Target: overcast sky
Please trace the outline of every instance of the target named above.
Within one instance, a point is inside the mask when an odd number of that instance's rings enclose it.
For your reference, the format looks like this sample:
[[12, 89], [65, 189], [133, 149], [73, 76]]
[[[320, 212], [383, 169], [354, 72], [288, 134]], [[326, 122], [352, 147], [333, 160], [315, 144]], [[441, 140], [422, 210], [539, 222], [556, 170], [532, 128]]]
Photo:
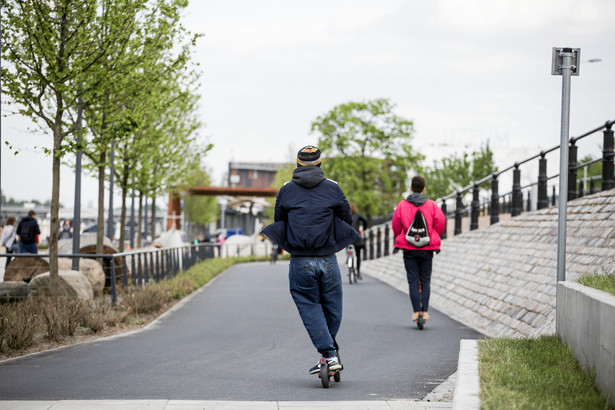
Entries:
[[[506, 153], [517, 148], [530, 151], [528, 156], [559, 144], [562, 79], [551, 75], [552, 46], [581, 48], [580, 76], [572, 78], [571, 136], [578, 135], [615, 118], [615, 23], [615, 2], [611, 0], [462, 0], [382, 0], [378, 1], [336, 0], [300, 2], [276, 0], [264, 1], [237, 0], [233, 1], [192, 0], [185, 14], [185, 26], [192, 31], [206, 34], [198, 43], [195, 56], [203, 71], [199, 113], [205, 125], [200, 132], [203, 141], [214, 143], [214, 149], [203, 159], [218, 185], [230, 161], [279, 162], [292, 160], [299, 147], [317, 143], [317, 135], [310, 135], [310, 122], [338, 104], [387, 97], [396, 105], [395, 113], [415, 122], [414, 146], [432, 158], [441, 153], [475, 148], [489, 139], [493, 148]], [[51, 160], [40, 153], [42, 146], [51, 147], [51, 136], [30, 134], [26, 120], [15, 117], [2, 119], [2, 190], [9, 198], [45, 200], [51, 198]], [[62, 169], [61, 203], [73, 206], [74, 175], [69, 168]], [[92, 179], [84, 177], [83, 205], [96, 203], [96, 187]], [[20, 151], [16, 156], [6, 148], [5, 140]], [[598, 141], [590, 143], [592, 152], [599, 155]], [[588, 59], [603, 60], [591, 64]]]

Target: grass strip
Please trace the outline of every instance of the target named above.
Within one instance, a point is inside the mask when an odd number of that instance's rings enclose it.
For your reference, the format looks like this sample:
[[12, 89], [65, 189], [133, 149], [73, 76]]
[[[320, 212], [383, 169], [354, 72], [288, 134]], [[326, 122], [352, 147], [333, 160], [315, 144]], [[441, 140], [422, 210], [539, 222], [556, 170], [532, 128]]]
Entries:
[[606, 397], [597, 390], [594, 377], [579, 366], [570, 349], [562, 344], [556, 335], [540, 337], [536, 339], [517, 339], [505, 338], [480, 340], [478, 344], [479, 352], [479, 364], [481, 409], [613, 409]]
[[585, 286], [591, 287], [611, 294], [615, 296], [615, 275], [584, 275], [577, 280], [577, 282]]

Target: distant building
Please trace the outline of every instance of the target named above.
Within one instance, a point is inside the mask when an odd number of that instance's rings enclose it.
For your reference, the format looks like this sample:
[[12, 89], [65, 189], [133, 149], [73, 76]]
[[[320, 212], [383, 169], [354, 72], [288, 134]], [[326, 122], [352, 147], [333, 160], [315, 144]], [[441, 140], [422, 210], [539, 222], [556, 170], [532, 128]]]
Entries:
[[250, 187], [263, 188], [270, 187], [274, 180], [278, 170], [288, 165], [288, 163], [267, 163], [245, 162], [229, 162], [228, 183], [228, 187]]
[[[244, 197], [228, 198], [228, 205], [224, 209], [224, 221], [218, 221], [218, 228], [232, 229], [245, 235], [252, 235], [256, 233], [260, 230], [262, 214], [267, 204], [266, 198]], [[235, 187], [268, 188], [274, 182], [277, 171], [290, 163], [267, 163], [245, 162], [229, 162], [228, 181], [228, 187]]]

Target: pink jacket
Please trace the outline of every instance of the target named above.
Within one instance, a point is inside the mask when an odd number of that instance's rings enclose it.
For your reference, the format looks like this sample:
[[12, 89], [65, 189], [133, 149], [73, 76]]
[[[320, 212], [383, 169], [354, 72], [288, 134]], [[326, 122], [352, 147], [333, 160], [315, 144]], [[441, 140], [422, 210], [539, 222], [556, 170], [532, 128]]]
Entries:
[[[411, 194], [408, 198], [399, 202], [395, 209], [392, 221], [392, 227], [395, 237], [395, 248], [414, 250], [439, 250], [441, 243], [440, 235], [444, 232], [445, 226], [445, 218], [443, 212], [434, 201], [430, 200], [419, 194]], [[408, 229], [416, 213], [419, 208], [423, 214], [428, 227], [428, 231], [430, 238], [430, 244], [422, 248], [416, 248], [408, 243], [405, 238]], [[420, 204], [418, 208], [416, 204]]]

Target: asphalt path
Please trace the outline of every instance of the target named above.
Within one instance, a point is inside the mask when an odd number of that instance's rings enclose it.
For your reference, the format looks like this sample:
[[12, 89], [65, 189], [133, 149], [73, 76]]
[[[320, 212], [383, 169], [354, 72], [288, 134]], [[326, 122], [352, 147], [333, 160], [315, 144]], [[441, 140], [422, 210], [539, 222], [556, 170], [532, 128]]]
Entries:
[[288, 290], [288, 261], [274, 264], [252, 263], [233, 266], [149, 327], [136, 333], [42, 353], [0, 363], [0, 400], [73, 400], [134, 399], [289, 401], [420, 399], [456, 371], [460, 339], [477, 339], [482, 335], [432, 309], [424, 330], [419, 330], [410, 320], [411, 310], [409, 296], [369, 277], [352, 286], [344, 279], [344, 313], [338, 340], [344, 370], [341, 374], [342, 381], [325, 390], [317, 377], [306, 372], [319, 358], [301, 322]]

